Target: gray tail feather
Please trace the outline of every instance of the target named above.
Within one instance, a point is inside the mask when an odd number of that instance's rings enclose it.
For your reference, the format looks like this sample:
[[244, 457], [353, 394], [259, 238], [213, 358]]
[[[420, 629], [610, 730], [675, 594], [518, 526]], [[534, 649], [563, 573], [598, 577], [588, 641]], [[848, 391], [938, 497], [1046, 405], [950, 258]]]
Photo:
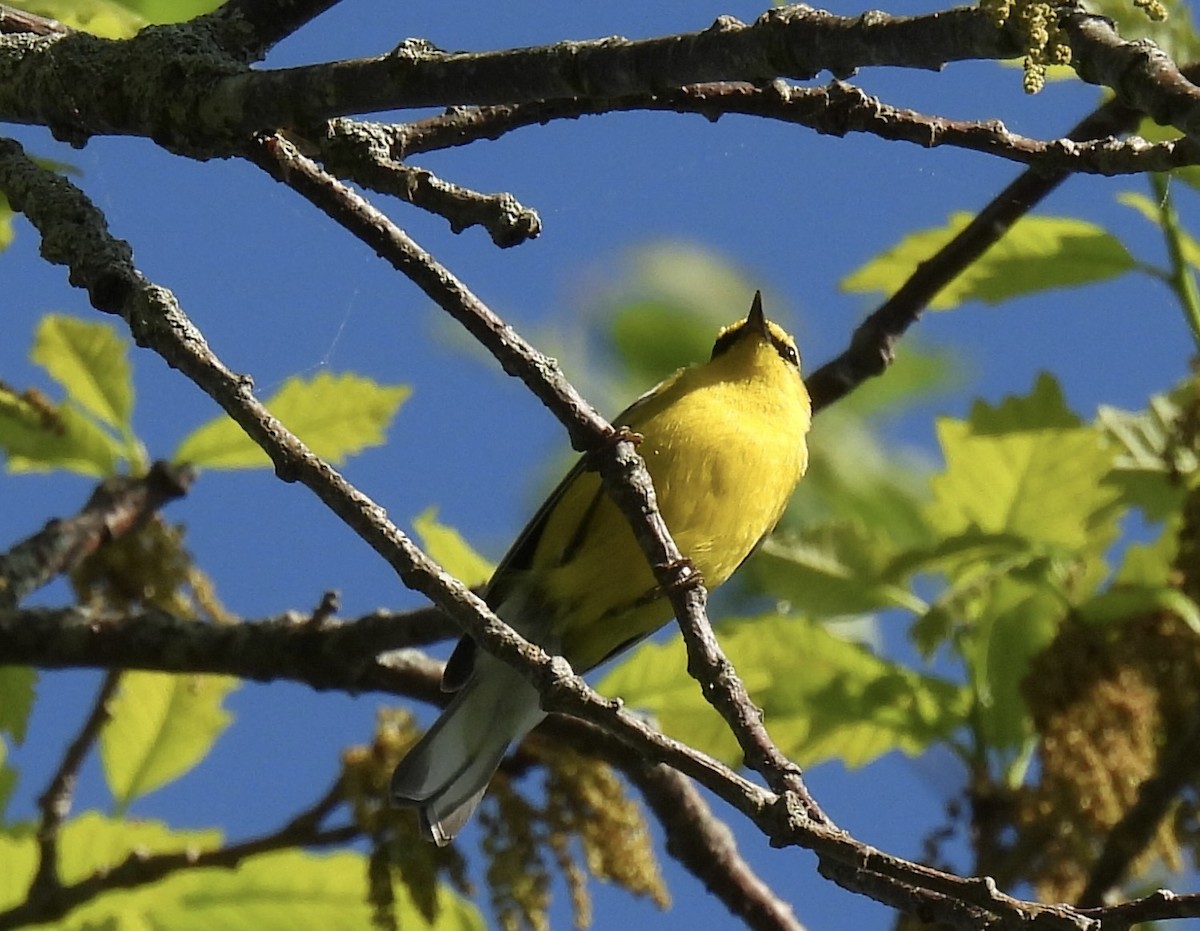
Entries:
[[523, 736], [543, 718], [536, 690], [518, 673], [499, 660], [481, 657], [475, 674], [395, 770], [390, 788], [396, 805], [419, 808], [422, 833], [441, 847], [449, 843], [465, 824], [481, 800], [492, 777], [511, 743]]

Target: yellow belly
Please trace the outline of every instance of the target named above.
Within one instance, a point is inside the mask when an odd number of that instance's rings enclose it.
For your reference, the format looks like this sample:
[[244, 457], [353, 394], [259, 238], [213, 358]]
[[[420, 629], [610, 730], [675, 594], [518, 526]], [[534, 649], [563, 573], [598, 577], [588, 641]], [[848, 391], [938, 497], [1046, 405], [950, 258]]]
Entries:
[[[710, 589], [724, 582], [779, 519], [807, 462], [802, 432], [784, 424], [780, 430], [754, 429], [744, 421], [747, 412], [722, 405], [711, 389], [695, 401], [705, 408], [692, 414], [686, 408], [689, 398], [677, 399], [668, 418], [655, 411], [630, 425], [645, 437], [639, 448], [654, 482], [659, 508], [681, 552], [693, 562]], [[671, 607], [657, 590], [653, 575], [628, 523], [603, 490], [596, 472], [582, 472], [565, 492], [549, 518], [542, 543], [564, 548], [562, 561], [543, 551], [533, 565], [555, 567], [534, 572], [554, 639], [563, 654], [579, 672], [591, 668], [621, 646], [653, 631], [672, 617]], [[707, 425], [702, 437], [679, 426], [693, 422], [703, 416]]]

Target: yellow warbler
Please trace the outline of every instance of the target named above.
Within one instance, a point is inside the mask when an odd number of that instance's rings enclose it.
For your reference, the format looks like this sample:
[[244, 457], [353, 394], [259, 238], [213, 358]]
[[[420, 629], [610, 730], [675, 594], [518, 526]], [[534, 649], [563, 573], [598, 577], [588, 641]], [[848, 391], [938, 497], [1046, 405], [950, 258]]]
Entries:
[[[724, 582], [778, 521], [807, 465], [806, 436], [812, 414], [794, 340], [764, 316], [758, 292], [748, 316], [720, 331], [708, 362], [682, 369], [652, 389], [612, 421], [642, 435], [638, 449], [653, 480], [659, 509], [681, 552], [690, 559], [710, 589]], [[513, 628], [551, 653], [563, 655], [577, 672], [585, 672], [661, 627], [673, 614], [626, 519], [602, 488], [600, 477], [581, 460], [552, 492], [498, 566], [484, 594], [488, 605]], [[440, 845], [449, 843], [471, 815], [508, 748], [544, 718], [537, 692], [519, 672], [462, 638], [446, 666], [442, 688], [457, 693], [445, 711], [397, 767], [391, 786], [396, 804], [419, 807], [422, 832]]]

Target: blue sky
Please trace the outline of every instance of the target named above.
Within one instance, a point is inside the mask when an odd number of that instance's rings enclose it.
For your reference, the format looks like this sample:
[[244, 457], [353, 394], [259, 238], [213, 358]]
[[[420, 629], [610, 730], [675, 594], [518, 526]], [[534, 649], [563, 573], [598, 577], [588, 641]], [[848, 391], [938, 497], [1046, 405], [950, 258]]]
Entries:
[[[418, 159], [444, 178], [486, 191], [508, 190], [542, 214], [541, 238], [501, 252], [478, 229], [454, 236], [443, 221], [389, 200], [380, 205], [522, 333], [569, 347], [600, 295], [627, 273], [639, 250], [664, 240], [714, 250], [768, 293], [768, 312], [796, 334], [810, 370], [842, 349], [871, 301], [839, 291], [838, 280], [911, 228], [942, 224], [952, 211], [979, 209], [1020, 167], [978, 155], [854, 137], [832, 139], [792, 125], [656, 113], [594, 117], [523, 130], [505, 139]], [[73, 152], [39, 129], [15, 128], [32, 152], [79, 166], [78, 182], [107, 214], [114, 233], [131, 241], [141, 270], [173, 291], [220, 356], [236, 370], [252, 373], [263, 397], [291, 375], [346, 370], [415, 388], [394, 426], [390, 444], [354, 458], [343, 471], [404, 527], [429, 505], [495, 559], [532, 511], [546, 460], [566, 448], [560, 428], [531, 395], [480, 354], [464, 352], [450, 325], [417, 289], [286, 189], [240, 161], [183, 161], [136, 139], [98, 139]], [[1135, 408], [1185, 374], [1192, 343], [1164, 286], [1131, 276], [1105, 286], [928, 316], [916, 329], [917, 339], [955, 351], [963, 384], [888, 426], [892, 437], [934, 455], [934, 418], [965, 413], [972, 399], [1028, 391], [1038, 370], [1056, 371], [1071, 405], [1086, 418], [1102, 403]], [[299, 486], [282, 485], [265, 472], [209, 473], [168, 514], [188, 527], [188, 544], [232, 610], [248, 618], [315, 606], [325, 588], [340, 590], [344, 615], [419, 604], [383, 563]], [[235, 837], [271, 828], [323, 789], [335, 774], [339, 748], [368, 739], [382, 696], [321, 695], [295, 685], [246, 686], [230, 700], [238, 720], [200, 770], [137, 803], [132, 813], [188, 827], [222, 825]], [[468, 3], [347, 0], [278, 48], [266, 67], [382, 53], [412, 34], [448, 49], [486, 49], [619, 33], [635, 37], [702, 28], [723, 12], [751, 20], [761, 9], [744, 3]], [[912, 857], [962, 776], [947, 759], [890, 757], [859, 772], [823, 765], [809, 772], [810, 787], [835, 819], [866, 842]], [[1057, 137], [1097, 103], [1095, 88], [1053, 84], [1035, 98], [1021, 93], [1019, 70], [964, 63], [937, 74], [884, 69], [858, 76], [858, 83], [890, 103], [962, 118], [1001, 118], [1016, 132]], [[0, 342], [0, 377], [14, 385], [42, 382], [25, 358], [38, 317], [49, 309], [97, 319], [60, 270], [40, 263], [33, 231], [18, 223], [16, 243], [3, 255], [6, 338]], [[808, 853], [774, 850], [733, 821], [746, 854], [811, 927], [888, 927], [891, 914], [820, 879]], [[25, 776], [9, 814], [25, 814], [86, 710], [96, 673], [46, 673], [28, 743], [12, 757]], [[154, 456], [168, 456], [188, 430], [215, 414], [215, 404], [148, 352], [135, 354], [138, 429]], [[0, 548], [79, 507], [91, 486], [81, 477], [2, 475], [0, 479]], [[597, 889], [597, 929], [639, 926], [733, 928], [739, 925], [686, 874], [664, 860], [676, 908], [665, 916], [620, 894]], [[1161, 246], [1145, 222], [1113, 200], [1118, 190], [1145, 190], [1138, 180], [1083, 177], [1068, 182], [1041, 210], [1106, 224], [1149, 261], [1162, 262]], [[84, 770], [80, 806], [107, 804], [95, 760]], [[561, 889], [555, 927], [569, 921]], [[49, 604], [64, 597], [58, 586], [38, 596]], [[1185, 223], [1194, 200], [1181, 194]]]

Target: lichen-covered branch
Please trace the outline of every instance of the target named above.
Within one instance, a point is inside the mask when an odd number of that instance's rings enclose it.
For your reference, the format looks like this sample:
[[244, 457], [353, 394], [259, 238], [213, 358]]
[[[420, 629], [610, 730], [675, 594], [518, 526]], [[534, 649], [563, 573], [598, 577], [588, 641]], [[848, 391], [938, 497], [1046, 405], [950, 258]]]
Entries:
[[[0, 35], [0, 121], [48, 125], [60, 137], [81, 145], [90, 135], [111, 133], [147, 136], [176, 151], [206, 158], [234, 154], [254, 132], [317, 127], [331, 117], [415, 107], [524, 102], [582, 96], [611, 98], [708, 81], [766, 82], [778, 77], [810, 78], [825, 70], [839, 77], [873, 64], [935, 69], [952, 60], [1008, 58], [1019, 53], [1015, 32], [995, 27], [986, 14], [968, 7], [911, 18], [875, 13], [853, 18], [796, 6], [770, 10], [749, 25], [725, 16], [701, 31], [635, 41], [613, 38], [480, 53], [444, 53], [422, 42], [406, 42], [386, 56], [271, 70], [251, 70], [244, 61], [257, 41], [234, 42], [207, 24], [147, 28], [130, 40], [116, 43], [79, 33], [62, 36]], [[305, 15], [316, 6], [298, 4]]]
[[495, 138], [520, 128], [588, 115], [637, 110], [648, 110], [698, 114], [715, 121], [728, 114], [742, 114], [806, 126], [822, 134], [840, 136], [859, 132], [929, 148], [952, 147], [975, 151], [1045, 170], [1110, 175], [1163, 171], [1200, 162], [1200, 147], [1189, 139], [1153, 144], [1139, 138], [1120, 140], [1111, 136], [1077, 139], [1038, 140], [1014, 133], [997, 120], [967, 121], [926, 114], [887, 104], [853, 85], [838, 80], [821, 87], [808, 87], [777, 81], [763, 87], [729, 82], [689, 85], [672, 90], [615, 99], [579, 98], [550, 100], [526, 104], [460, 108], [407, 124], [385, 125], [346, 119], [330, 120], [327, 129], [328, 147], [338, 147], [343, 137], [354, 139], [368, 136], [395, 159]]

